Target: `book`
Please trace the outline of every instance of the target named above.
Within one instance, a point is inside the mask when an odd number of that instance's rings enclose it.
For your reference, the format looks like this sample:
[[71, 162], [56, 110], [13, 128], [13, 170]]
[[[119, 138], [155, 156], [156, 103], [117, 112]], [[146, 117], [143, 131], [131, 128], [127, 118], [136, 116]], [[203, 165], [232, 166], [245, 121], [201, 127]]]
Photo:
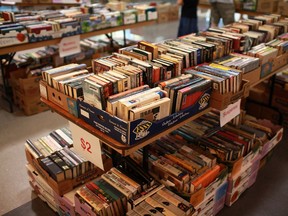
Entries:
[[65, 178], [64, 171], [55, 163], [48, 157], [44, 157], [46, 158], [41, 158], [39, 161], [39, 163], [43, 169], [47, 171], [50, 176], [57, 182], [60, 182], [65, 180]]
[[159, 120], [170, 115], [170, 98], [165, 97], [160, 99], [149, 103], [139, 107], [134, 108], [129, 111], [129, 120], [132, 121], [138, 119], [144, 119], [152, 122], [155, 121]]
[[73, 178], [72, 171], [70, 168], [62, 158], [57, 155], [59, 154], [54, 153], [49, 156], [51, 160], [55, 163], [63, 170], [65, 175], [65, 179], [71, 179]]

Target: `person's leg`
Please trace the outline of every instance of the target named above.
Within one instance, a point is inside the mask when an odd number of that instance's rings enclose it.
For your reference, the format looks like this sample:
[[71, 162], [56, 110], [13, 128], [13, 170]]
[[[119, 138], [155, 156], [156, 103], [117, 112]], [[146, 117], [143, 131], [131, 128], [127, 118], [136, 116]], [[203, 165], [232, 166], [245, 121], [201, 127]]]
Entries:
[[211, 14], [210, 21], [211, 27], [217, 27], [219, 23], [221, 17], [219, 11], [218, 4], [220, 3], [215, 2], [213, 3], [211, 3]]
[[219, 3], [219, 10], [220, 8], [219, 12], [221, 17], [222, 17], [224, 25], [227, 25], [233, 23], [235, 21], [234, 18], [235, 11], [235, 7], [233, 3], [229, 4], [223, 3]]
[[190, 18], [189, 27], [190, 25], [189, 32], [190, 33], [198, 33], [198, 19], [196, 18]]
[[191, 22], [191, 18], [183, 17], [181, 17], [180, 20], [180, 22], [178, 30], [178, 37], [180, 37], [191, 33], [192, 31], [192, 27], [190, 26], [192, 26]]

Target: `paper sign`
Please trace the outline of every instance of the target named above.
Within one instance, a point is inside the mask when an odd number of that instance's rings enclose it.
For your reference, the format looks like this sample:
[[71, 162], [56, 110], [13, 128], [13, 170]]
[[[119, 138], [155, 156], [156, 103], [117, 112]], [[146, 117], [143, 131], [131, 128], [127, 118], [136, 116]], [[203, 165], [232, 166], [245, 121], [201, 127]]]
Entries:
[[101, 149], [101, 145], [99, 139], [85, 130], [73, 123], [69, 121], [69, 124], [72, 135], [73, 140], [73, 144], [75, 151], [88, 160], [103, 170], [104, 170], [104, 168]]
[[240, 109], [241, 99], [238, 100], [238, 101], [234, 103], [229, 105], [225, 110], [220, 111], [220, 126], [222, 127], [227, 123], [237, 116], [238, 115], [240, 114]]
[[59, 54], [61, 58], [71, 55], [76, 54], [81, 52], [80, 45], [80, 35], [75, 35], [77, 36], [66, 37], [62, 39], [59, 45]]

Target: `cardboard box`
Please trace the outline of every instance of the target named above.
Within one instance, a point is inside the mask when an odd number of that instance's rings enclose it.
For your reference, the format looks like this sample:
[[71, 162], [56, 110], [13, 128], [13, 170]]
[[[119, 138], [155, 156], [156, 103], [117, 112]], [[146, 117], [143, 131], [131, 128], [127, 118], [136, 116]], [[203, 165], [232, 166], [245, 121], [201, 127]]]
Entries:
[[[151, 122], [144, 119], [138, 119], [134, 121], [128, 122], [125, 121], [108, 113], [103, 110], [98, 109], [91, 105], [81, 100], [78, 100], [78, 113], [79, 117], [92, 126], [97, 129], [109, 136], [113, 136], [114, 139], [121, 143], [128, 145], [133, 145], [140, 141], [145, 140], [162, 132], [173, 126], [178, 124], [183, 121], [193, 116], [209, 107], [209, 103], [210, 99], [211, 89], [207, 89], [201, 96], [198, 102], [197, 102], [192, 106], [173, 114], [154, 122]], [[52, 98], [48, 100], [52, 100]]]
[[22, 0], [22, 3], [26, 3], [37, 4], [38, 2], [38, 0]]
[[48, 2], [48, 4], [52, 3], [52, 0], [38, 0], [39, 2], [39, 3], [43, 4], [47, 4]]
[[[213, 196], [215, 200], [215, 194], [220, 191], [218, 191], [221, 186], [227, 182], [228, 170], [226, 166], [222, 164], [218, 164], [221, 166], [221, 169], [218, 175], [215, 180], [211, 183], [205, 188], [201, 188], [201, 189], [192, 194], [190, 194], [190, 202], [193, 206], [197, 206], [201, 205], [202, 202], [209, 197], [212, 196]], [[224, 189], [223, 187], [222, 189]]]
[[268, 141], [261, 146], [260, 153], [260, 159], [262, 159], [271, 151], [272, 151], [273, 148], [281, 141], [283, 137], [284, 129], [280, 126], [278, 126], [278, 130], [276, 134]]
[[260, 67], [256, 69], [246, 73], [244, 73], [242, 79], [247, 80], [249, 81], [250, 85], [251, 85], [257, 82], [260, 78], [261, 67]]
[[277, 12], [278, 6], [278, 2], [280, 1], [274, 0], [257, 0], [257, 12], [266, 13], [272, 13]]
[[162, 13], [158, 13], [158, 23], [162, 23], [170, 21], [169, 20], [169, 13], [167, 12], [160, 12]]
[[280, 1], [279, 0], [277, 14], [279, 14], [283, 16], [288, 16], [288, 2]]
[[82, 215], [97, 216], [96, 212], [95, 212], [93, 207], [92, 207], [87, 203], [83, 200], [82, 199], [77, 193], [74, 198], [75, 202], [75, 210], [76, 214]]
[[48, 85], [43, 81], [40, 81], [40, 96], [46, 99], [60, 107], [70, 113], [76, 117], [78, 117], [78, 107], [77, 100], [66, 95], [60, 92]]
[[287, 94], [288, 96], [288, 91], [283, 88], [282, 86], [275, 84], [274, 87], [274, 89], [272, 101], [272, 106], [276, 108], [277, 108], [283, 112], [283, 113], [288, 112], [288, 99]]
[[240, 91], [234, 94], [231, 92], [225, 94], [221, 94], [217, 92], [213, 91], [212, 92], [211, 96], [210, 105], [211, 107], [219, 110], [223, 110], [223, 109], [227, 108], [227, 106], [237, 101], [243, 97], [248, 97], [249, 93], [249, 81], [245, 80], [242, 80], [242, 86]]
[[275, 71], [280, 68], [286, 65], [287, 63], [288, 65], [288, 52], [284, 53], [280, 55], [273, 59], [272, 70], [273, 71]]
[[[52, 178], [50, 176], [40, 165], [38, 162], [38, 160], [34, 158], [32, 154], [26, 149], [25, 148], [26, 158], [27, 160], [43, 178], [48, 184], [58, 195], [62, 196], [72, 190], [76, 187], [97, 177], [103, 174], [105, 172], [98, 168], [96, 168], [81, 175], [76, 178], [72, 179], [67, 179], [63, 181], [59, 182], [57, 182]], [[105, 165], [107, 163], [111, 164], [111, 160], [104, 161]], [[103, 166], [106, 167], [106, 165]]]
[[179, 20], [179, 6], [176, 4], [172, 4], [169, 9], [169, 21]]
[[40, 94], [39, 87], [39, 81], [43, 78], [40, 76], [27, 77], [26, 70], [26, 69], [22, 68], [20, 69], [19, 69], [10, 73], [10, 83], [12, 87], [15, 91], [19, 91], [22, 94], [28, 97], [38, 96], [39, 98]]
[[27, 31], [28, 30], [24, 29], [20, 31], [12, 30], [4, 34], [0, 34], [0, 47], [4, 47], [11, 46], [15, 45], [20, 44], [28, 43], [28, 36]]
[[249, 96], [248, 98], [253, 101], [265, 104], [268, 104], [269, 102], [270, 87], [268, 82], [265, 81], [260, 83], [254, 87], [250, 89]]
[[253, 103], [253, 101], [247, 101], [246, 104], [246, 110], [247, 114], [249, 114], [259, 119], [267, 119], [271, 121], [276, 124], [279, 123], [280, 115], [280, 113], [276, 110], [272, 108], [267, 107], [264, 105], [263, 107], [263, 104]]

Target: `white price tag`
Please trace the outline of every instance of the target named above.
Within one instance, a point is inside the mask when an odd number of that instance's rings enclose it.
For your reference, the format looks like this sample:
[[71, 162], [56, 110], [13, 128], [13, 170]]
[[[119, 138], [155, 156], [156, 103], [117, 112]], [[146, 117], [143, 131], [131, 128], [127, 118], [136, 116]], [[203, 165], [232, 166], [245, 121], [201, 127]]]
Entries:
[[48, 95], [46, 86], [41, 83], [40, 84], [40, 93], [41, 97], [46, 98], [44, 99], [48, 100]]
[[64, 37], [61, 41], [59, 45], [59, 54], [61, 58], [74, 54], [80, 53], [81, 52], [80, 45], [80, 35], [75, 35], [77, 36], [65, 37]]
[[240, 109], [241, 99], [238, 100], [238, 101], [232, 104], [231, 104], [225, 109], [221, 111], [220, 112], [220, 126], [223, 127], [223, 126], [234, 118], [238, 115], [240, 114]]
[[103, 159], [102, 161], [101, 145], [99, 139], [85, 130], [73, 123], [69, 121], [69, 124], [72, 135], [73, 140], [73, 144], [75, 151], [88, 160], [103, 170], [104, 170]]
[[147, 13], [148, 15], [148, 20], [156, 20], [158, 17], [157, 11], [153, 12], [149, 12]]

